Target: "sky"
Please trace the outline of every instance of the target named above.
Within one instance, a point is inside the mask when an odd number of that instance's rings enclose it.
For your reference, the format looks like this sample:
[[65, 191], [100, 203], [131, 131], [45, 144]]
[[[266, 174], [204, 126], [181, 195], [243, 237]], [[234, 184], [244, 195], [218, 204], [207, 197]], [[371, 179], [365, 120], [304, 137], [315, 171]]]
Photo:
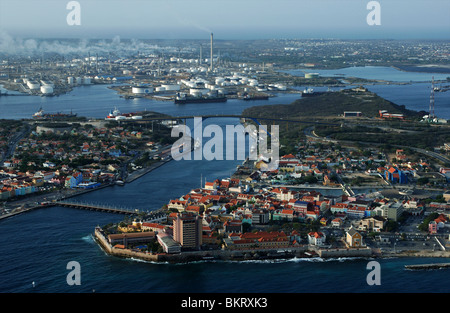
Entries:
[[14, 37], [33, 38], [113, 38], [117, 36], [124, 38], [147, 39], [209, 39], [209, 33], [213, 32], [216, 39], [310, 38], [367, 39], [450, 39], [450, 0], [379, 0], [381, 25], [368, 25], [367, 16], [372, 11], [366, 7], [371, 0], [78, 0], [80, 7], [79, 16], [80, 25], [68, 25], [67, 16], [74, 10], [66, 9], [70, 0], [0, 0], [0, 31]]

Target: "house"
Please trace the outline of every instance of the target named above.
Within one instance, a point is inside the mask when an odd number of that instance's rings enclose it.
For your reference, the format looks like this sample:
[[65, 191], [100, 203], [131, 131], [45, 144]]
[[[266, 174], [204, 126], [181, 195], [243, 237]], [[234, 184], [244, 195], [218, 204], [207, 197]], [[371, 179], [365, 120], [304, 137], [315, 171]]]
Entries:
[[331, 222], [331, 226], [335, 228], [340, 228], [342, 225], [342, 219], [340, 218], [334, 218]]
[[226, 221], [223, 225], [225, 233], [241, 233], [242, 231], [242, 221], [240, 220], [228, 220], [230, 221]]
[[436, 222], [436, 221], [433, 220], [432, 222], [431, 220], [428, 226], [428, 230], [430, 234], [436, 234], [438, 230], [438, 226]]
[[[444, 214], [440, 214], [433, 222], [437, 225], [432, 227], [434, 230], [434, 227], [436, 231], [435, 233], [446, 226], [448, 222], [447, 218]], [[430, 230], [430, 226], [429, 224], [429, 228]], [[431, 222], [430, 223], [431, 225]]]
[[170, 200], [169, 204], [168, 205], [168, 209], [175, 209], [180, 212], [180, 211], [184, 211], [187, 204], [187, 201], [175, 200]]
[[362, 235], [355, 229], [352, 226], [346, 233], [346, 243], [349, 247], [354, 248], [362, 247], [363, 245], [362, 239]]
[[75, 188], [77, 185], [76, 179], [72, 176], [67, 176], [65, 180], [65, 187], [68, 188]]
[[294, 217], [294, 211], [292, 210], [287, 209], [283, 209], [279, 214], [280, 214], [280, 218], [281, 220], [285, 220], [292, 221]]
[[324, 233], [320, 232], [311, 232], [309, 233], [308, 234], [308, 242], [310, 245], [314, 245], [319, 246], [324, 244], [326, 239], [326, 235]]
[[330, 210], [333, 214], [340, 213], [347, 213], [348, 205], [349, 204], [343, 203], [337, 203], [330, 206]]

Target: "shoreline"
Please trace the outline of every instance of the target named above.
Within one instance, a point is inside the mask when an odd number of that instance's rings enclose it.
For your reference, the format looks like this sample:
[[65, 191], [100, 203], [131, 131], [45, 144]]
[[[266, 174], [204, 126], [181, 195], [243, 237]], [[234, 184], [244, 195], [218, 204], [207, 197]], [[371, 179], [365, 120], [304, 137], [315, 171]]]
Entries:
[[178, 254], [156, 254], [144, 252], [139, 252], [126, 249], [112, 247], [97, 228], [93, 235], [94, 240], [106, 254], [114, 257], [158, 264], [190, 264], [200, 262], [235, 262], [239, 263], [244, 262], [290, 262], [296, 260], [302, 261], [321, 260], [325, 262], [330, 261], [344, 259], [354, 260], [357, 259], [376, 259], [409, 258], [421, 259], [432, 258], [450, 258], [450, 252], [436, 251], [425, 251], [405, 252], [378, 254], [373, 249], [368, 247], [364, 249], [341, 249], [341, 253], [326, 255], [320, 252], [329, 251], [326, 249], [308, 249], [309, 246], [292, 247], [283, 249], [227, 250], [203, 250], [186, 252], [182, 252]]

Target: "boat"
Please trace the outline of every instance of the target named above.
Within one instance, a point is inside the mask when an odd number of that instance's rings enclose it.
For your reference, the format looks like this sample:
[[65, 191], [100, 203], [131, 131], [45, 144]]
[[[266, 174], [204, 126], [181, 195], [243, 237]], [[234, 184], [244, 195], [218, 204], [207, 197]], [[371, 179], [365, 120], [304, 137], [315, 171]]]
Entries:
[[326, 92], [315, 92], [312, 88], [308, 88], [301, 92], [302, 97], [308, 97], [321, 95], [325, 93]]
[[226, 102], [228, 97], [224, 96], [194, 96], [182, 94], [179, 94], [175, 97], [174, 102], [176, 104], [197, 103], [209, 103], [222, 102]]
[[131, 119], [135, 120], [142, 119], [142, 116], [138, 115], [138, 113], [121, 113], [115, 106], [115, 109], [110, 111], [110, 112], [106, 117], [105, 119], [108, 120], [118, 120]]
[[41, 106], [38, 112], [34, 113], [33, 116], [34, 119], [46, 119], [65, 118], [75, 117], [78, 115], [71, 112], [70, 114], [60, 113], [62, 112], [54, 113], [44, 113], [44, 111]]
[[120, 186], [124, 186], [124, 182], [120, 180], [118, 180], [114, 183], [116, 183], [116, 185]]
[[245, 96], [244, 94], [243, 100], [247, 101], [256, 100], [268, 100], [269, 98], [269, 96], [267, 95], [250, 95], [246, 94]]

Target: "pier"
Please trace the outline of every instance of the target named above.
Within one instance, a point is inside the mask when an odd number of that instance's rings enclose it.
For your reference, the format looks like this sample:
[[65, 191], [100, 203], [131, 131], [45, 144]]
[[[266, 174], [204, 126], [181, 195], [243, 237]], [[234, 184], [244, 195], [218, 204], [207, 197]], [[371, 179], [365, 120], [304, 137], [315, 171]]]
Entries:
[[425, 264], [409, 265], [405, 265], [405, 268], [411, 270], [424, 270], [437, 269], [441, 269], [450, 268], [450, 263], [436, 263], [434, 264]]

